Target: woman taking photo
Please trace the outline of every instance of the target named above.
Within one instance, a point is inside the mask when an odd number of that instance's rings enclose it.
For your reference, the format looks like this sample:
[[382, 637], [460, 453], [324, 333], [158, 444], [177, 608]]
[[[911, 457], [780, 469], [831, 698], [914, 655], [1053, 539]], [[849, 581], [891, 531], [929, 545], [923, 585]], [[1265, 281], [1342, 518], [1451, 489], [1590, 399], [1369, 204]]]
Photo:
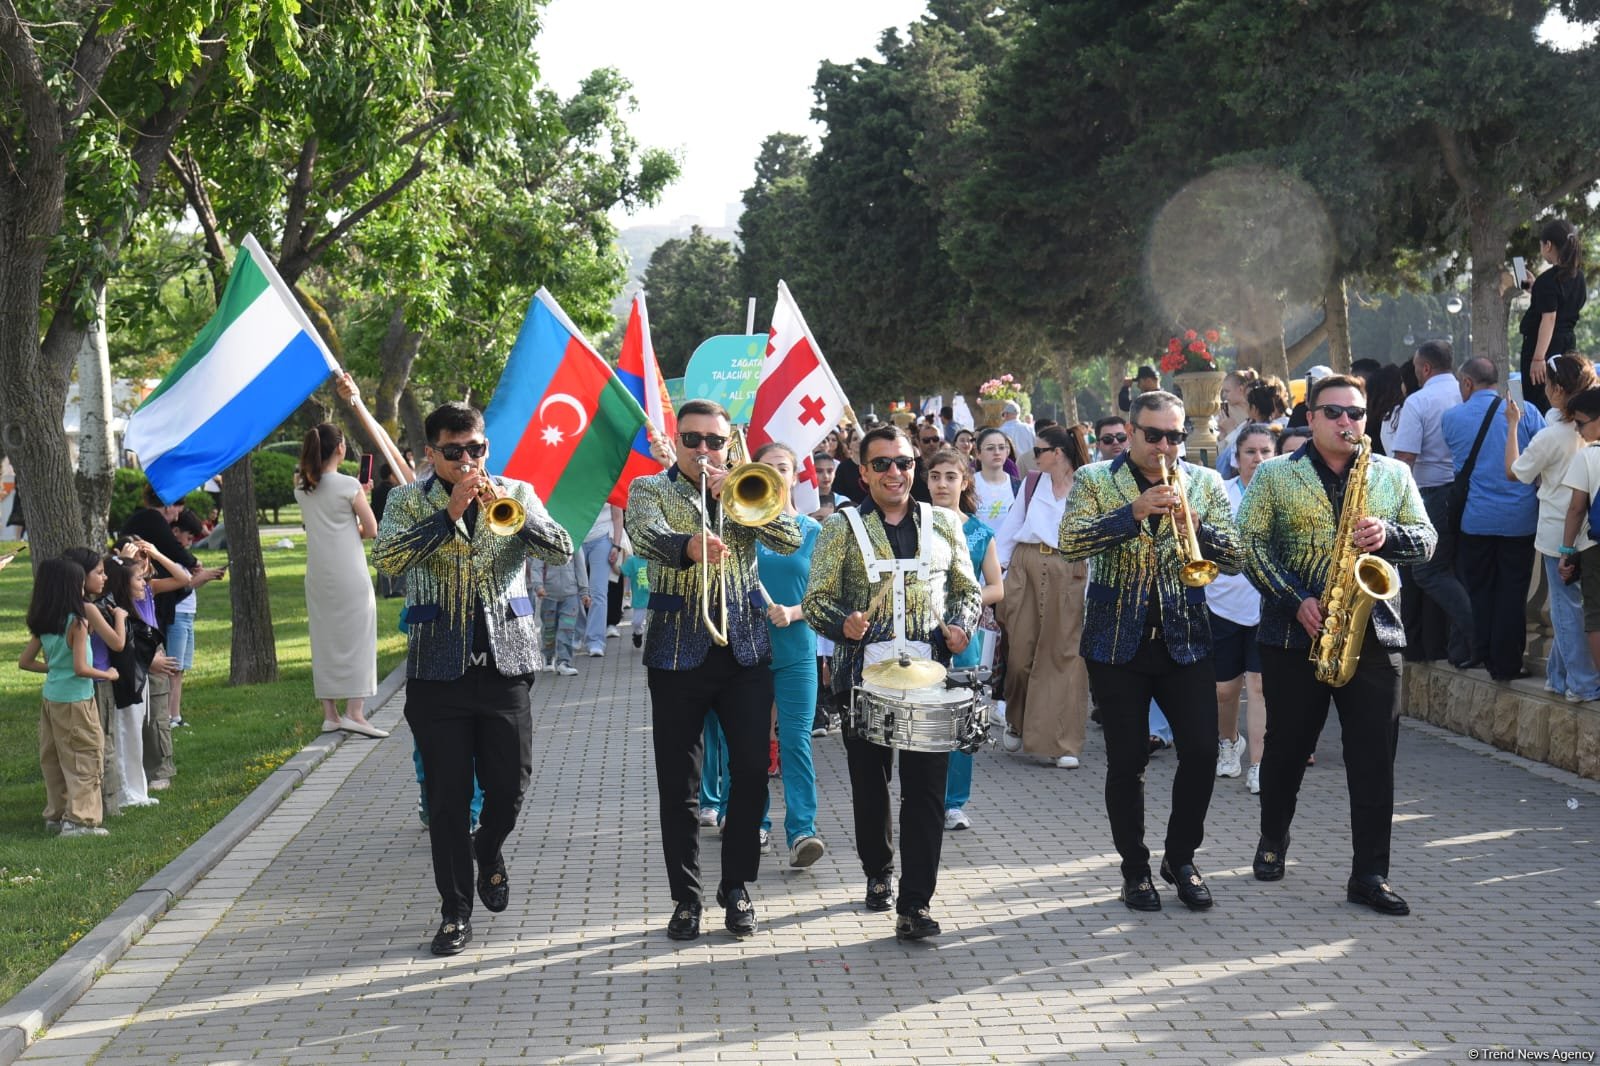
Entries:
[[[964, 517], [963, 528], [974, 572], [980, 586], [983, 609], [978, 629], [966, 650], [952, 660], [952, 668], [968, 669], [981, 665], [985, 646], [990, 646], [998, 639], [992, 606], [1001, 601], [1003, 593], [1002, 576], [992, 530], [975, 515], [977, 503], [973, 490], [974, 475], [965, 455], [948, 447], [937, 452], [929, 462], [928, 485], [933, 505], [957, 511]], [[951, 752], [947, 773], [945, 830], [969, 829], [972, 823], [963, 810], [971, 797], [972, 755], [964, 752]]]
[[977, 517], [993, 532], [997, 532], [1012, 506], [1020, 480], [1006, 472], [1005, 465], [1011, 455], [1011, 444], [1005, 434], [997, 428], [986, 428], [977, 435], [976, 441], [978, 468], [974, 484]]
[[1581, 267], [1581, 254], [1577, 229], [1565, 220], [1551, 219], [1540, 230], [1540, 256], [1549, 267], [1535, 278], [1525, 282], [1531, 293], [1530, 305], [1520, 324], [1522, 343], [1520, 366], [1525, 400], [1545, 414], [1553, 402], [1547, 398], [1546, 387], [1549, 357], [1573, 351], [1576, 346], [1575, 326], [1586, 299], [1586, 282]]
[[[345, 437], [338, 427], [324, 422], [308, 431], [304, 439], [294, 495], [302, 510], [307, 544], [305, 591], [311, 642], [314, 693], [324, 710], [323, 732], [344, 731], [378, 740], [389, 734], [371, 725], [364, 716], [364, 701], [376, 693], [376, 604], [362, 541], [377, 536], [377, 522], [360, 481], [337, 470], [346, 453]], [[345, 714], [338, 713], [337, 700], [346, 700]]]

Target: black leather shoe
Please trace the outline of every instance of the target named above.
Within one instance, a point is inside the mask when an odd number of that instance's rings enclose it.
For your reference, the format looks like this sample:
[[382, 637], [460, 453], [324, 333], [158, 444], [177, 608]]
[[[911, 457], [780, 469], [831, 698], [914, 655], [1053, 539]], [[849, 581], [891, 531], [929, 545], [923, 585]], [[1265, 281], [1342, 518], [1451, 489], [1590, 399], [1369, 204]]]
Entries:
[[902, 914], [897, 916], [895, 927], [896, 938], [900, 940], [918, 940], [938, 935], [942, 931], [939, 923], [930, 917], [929, 908], [922, 908], [911, 914]]
[[1289, 844], [1289, 835], [1285, 834], [1283, 845], [1275, 848], [1265, 837], [1260, 838], [1253, 862], [1253, 870], [1255, 878], [1262, 881], [1279, 881], [1285, 876], [1286, 851]]
[[892, 885], [892, 881], [889, 877], [869, 879], [864, 900], [864, 905], [869, 911], [880, 912], [887, 911], [892, 907], [895, 898]]
[[487, 910], [497, 913], [507, 909], [509, 898], [509, 886], [503, 856], [497, 858], [494, 863], [480, 867], [477, 879], [477, 891], [480, 899]]
[[438, 956], [449, 956], [459, 954], [471, 940], [472, 936], [470, 922], [446, 919], [441, 925], [431, 943], [430, 951]]
[[757, 918], [755, 909], [746, 889], [742, 885], [726, 890], [719, 889], [716, 897], [718, 904], [724, 907], [726, 911], [725, 924], [728, 931], [741, 938], [753, 935], [757, 930]]
[[1384, 914], [1399, 916], [1408, 915], [1411, 911], [1406, 901], [1392, 890], [1384, 877], [1377, 875], [1365, 875], [1351, 878], [1347, 885], [1347, 899], [1351, 902], [1362, 904]]
[[1119, 897], [1129, 909], [1140, 911], [1152, 912], [1161, 910], [1161, 898], [1154, 886], [1147, 869], [1136, 878], [1124, 881]]
[[1160, 874], [1165, 881], [1175, 886], [1179, 900], [1192, 910], [1208, 910], [1213, 904], [1213, 898], [1201, 875], [1192, 863], [1182, 864], [1174, 867], [1164, 859], [1160, 868]]
[[667, 934], [670, 939], [685, 941], [697, 939], [700, 934], [700, 925], [702, 910], [701, 904], [678, 903], [667, 927]]

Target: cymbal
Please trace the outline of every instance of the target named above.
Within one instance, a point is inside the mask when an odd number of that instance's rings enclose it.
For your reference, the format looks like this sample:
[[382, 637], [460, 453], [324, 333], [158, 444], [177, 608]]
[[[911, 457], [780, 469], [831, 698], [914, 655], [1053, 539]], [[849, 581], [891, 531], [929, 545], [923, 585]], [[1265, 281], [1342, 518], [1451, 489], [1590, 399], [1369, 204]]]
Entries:
[[938, 684], [944, 680], [947, 672], [944, 666], [930, 660], [906, 660], [890, 659], [867, 666], [862, 670], [864, 680], [880, 686], [908, 690], [923, 688]]

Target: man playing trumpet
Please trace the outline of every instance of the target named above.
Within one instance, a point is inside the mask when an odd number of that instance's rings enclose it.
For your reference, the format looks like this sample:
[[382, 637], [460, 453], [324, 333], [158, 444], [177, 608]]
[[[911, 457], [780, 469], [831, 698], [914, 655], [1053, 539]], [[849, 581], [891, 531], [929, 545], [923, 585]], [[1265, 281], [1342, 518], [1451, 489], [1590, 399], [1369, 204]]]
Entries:
[[[1313, 383], [1306, 399], [1312, 439], [1292, 455], [1260, 465], [1245, 494], [1238, 517], [1247, 574], [1264, 597], [1258, 634], [1268, 733], [1261, 769], [1261, 834], [1252, 869], [1260, 881], [1281, 880], [1299, 788], [1332, 701], [1338, 709], [1350, 799], [1353, 858], [1346, 898], [1386, 914], [1407, 915], [1410, 907], [1387, 883], [1393, 806], [1393, 769], [1400, 709], [1401, 650], [1405, 640], [1393, 588], [1381, 588], [1360, 631], [1346, 634], [1360, 657], [1352, 677], [1340, 686], [1321, 679], [1335, 664], [1314, 662], [1307, 654], [1326, 625], [1325, 608], [1337, 583], [1346, 607], [1359, 591], [1352, 580], [1357, 568], [1331, 575], [1340, 530], [1348, 530], [1354, 552], [1374, 554], [1393, 565], [1428, 560], [1437, 539], [1407, 465], [1367, 452], [1359, 495], [1350, 477], [1366, 425], [1365, 388], [1360, 378], [1334, 375]], [[1364, 495], [1366, 510], [1345, 515], [1346, 500]]]
[[[422, 757], [430, 814], [429, 831], [436, 885], [441, 896], [442, 924], [430, 947], [435, 955], [456, 955], [470, 942], [474, 865], [477, 860], [477, 892], [488, 911], [504, 911], [510, 896], [502, 845], [513, 829], [532, 770], [530, 690], [540, 666], [540, 640], [523, 568], [528, 557], [565, 562], [573, 551], [571, 539], [549, 516], [528, 483], [486, 475], [488, 447], [481, 413], [464, 403], [447, 403], [427, 416], [425, 429], [433, 475], [390, 492], [372, 556], [380, 573], [405, 577], [408, 646], [405, 714]], [[469, 835], [469, 810], [475, 774], [484, 794], [478, 834]], [[501, 502], [492, 521], [488, 512], [497, 496], [513, 502]]]
[[636, 553], [650, 565], [649, 622], [643, 650], [648, 674], [663, 850], [675, 910], [666, 930], [673, 940], [698, 938], [703, 901], [699, 867], [698, 806], [705, 714], [716, 712], [729, 744], [730, 793], [723, 834], [721, 879], [716, 895], [729, 931], [742, 938], [756, 932], [757, 916], [746, 886], [758, 877], [761, 827], [767, 796], [768, 741], [774, 692], [766, 603], [760, 593], [755, 546], [759, 542], [782, 556], [796, 551], [803, 538], [794, 517], [781, 513], [762, 526], [721, 523], [731, 430], [726, 411], [714, 402], [691, 399], [678, 411], [675, 463], [663, 472], [633, 481], [624, 523]]
[[[1239, 551], [1228, 499], [1216, 472], [1182, 462], [1175, 453], [1185, 438], [1183, 402], [1173, 394], [1155, 390], [1138, 395], [1130, 404], [1128, 450], [1110, 462], [1092, 464], [1079, 471], [1060, 526], [1060, 551], [1069, 559], [1091, 559], [1082, 646], [1094, 699], [1101, 713], [1107, 753], [1106, 804], [1123, 877], [1120, 899], [1132, 910], [1159, 911], [1162, 901], [1152, 881], [1144, 838], [1144, 772], [1149, 756], [1147, 720], [1150, 701], [1155, 698], [1171, 723], [1179, 759], [1160, 872], [1190, 909], [1209, 909], [1213, 899], [1194, 862], [1213, 788], [1217, 750], [1217, 726], [1210, 630], [1203, 587], [1217, 572], [1238, 573]], [[1169, 469], [1181, 472], [1182, 492], [1165, 476]]]

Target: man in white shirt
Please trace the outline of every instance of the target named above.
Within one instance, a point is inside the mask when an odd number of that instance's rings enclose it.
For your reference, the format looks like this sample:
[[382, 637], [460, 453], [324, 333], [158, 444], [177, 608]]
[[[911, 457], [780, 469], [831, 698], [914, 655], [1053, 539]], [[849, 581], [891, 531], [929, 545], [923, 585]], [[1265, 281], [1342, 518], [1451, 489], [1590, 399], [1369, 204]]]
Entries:
[[1024, 473], [1032, 472], [1036, 467], [1033, 454], [1035, 443], [1035, 435], [1032, 429], [1020, 420], [1021, 407], [1014, 401], [1007, 400], [1002, 409], [1002, 422], [999, 428], [1013, 444], [1019, 469]]
[[1452, 452], [1441, 428], [1444, 413], [1462, 402], [1459, 384], [1453, 374], [1453, 349], [1447, 340], [1429, 340], [1420, 345], [1412, 361], [1421, 388], [1405, 400], [1397, 429], [1389, 443], [1393, 456], [1410, 466], [1429, 518], [1438, 533], [1438, 544], [1430, 561], [1411, 568], [1417, 585], [1441, 608], [1449, 621], [1448, 656], [1453, 666], [1464, 669], [1479, 665], [1474, 659], [1472, 647], [1473, 620], [1470, 597], [1455, 572], [1455, 543], [1458, 532], [1451, 524], [1449, 501], [1455, 474]]

